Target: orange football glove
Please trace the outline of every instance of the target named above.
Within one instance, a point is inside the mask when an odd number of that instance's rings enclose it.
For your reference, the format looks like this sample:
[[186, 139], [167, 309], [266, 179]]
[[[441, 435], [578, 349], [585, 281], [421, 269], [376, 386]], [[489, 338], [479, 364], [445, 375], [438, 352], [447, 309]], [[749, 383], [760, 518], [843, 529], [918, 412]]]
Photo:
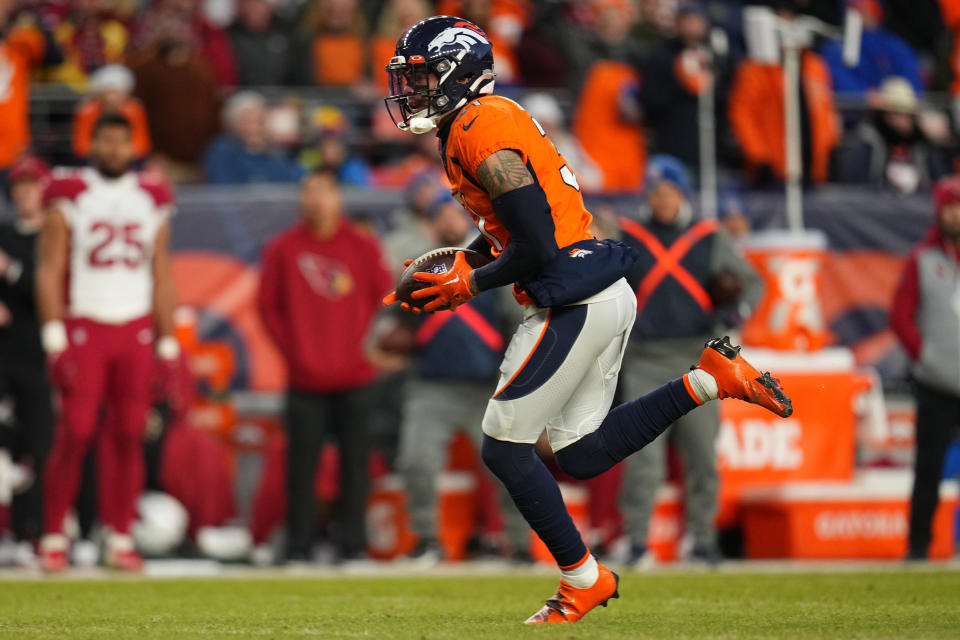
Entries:
[[418, 272], [413, 274], [413, 278], [418, 281], [435, 285], [414, 291], [410, 296], [416, 299], [436, 297], [423, 307], [424, 311], [431, 312], [445, 308], [452, 310], [474, 297], [470, 287], [470, 275], [473, 269], [467, 264], [464, 251], [458, 251], [451, 269], [447, 273], [437, 274]]
[[[382, 299], [382, 303], [386, 306], [390, 306], [398, 301], [396, 294], [396, 291], [393, 291]], [[403, 311], [411, 312], [415, 314], [421, 314], [421, 309], [414, 307], [405, 302], [401, 302], [400, 307]], [[404, 268], [408, 267], [414, 261], [411, 259], [406, 259], [403, 264]]]

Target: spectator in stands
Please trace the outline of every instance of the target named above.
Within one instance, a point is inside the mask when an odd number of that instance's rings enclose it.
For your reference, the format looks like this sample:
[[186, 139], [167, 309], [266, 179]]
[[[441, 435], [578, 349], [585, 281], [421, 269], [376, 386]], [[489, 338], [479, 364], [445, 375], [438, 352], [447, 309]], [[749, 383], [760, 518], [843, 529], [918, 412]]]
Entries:
[[141, 55], [166, 40], [175, 39], [179, 44], [206, 61], [210, 66], [219, 87], [230, 87], [236, 84], [237, 73], [231, 44], [224, 31], [205, 18], [200, 10], [200, 0], [151, 0], [150, 5], [135, 25], [131, 46], [133, 52]]
[[112, 3], [101, 0], [76, 0], [69, 5], [69, 10], [54, 30], [54, 36], [65, 56], [65, 61], [45, 74], [45, 80], [65, 83], [78, 92], [86, 91], [88, 76], [103, 65], [122, 63], [129, 41], [129, 31], [122, 21], [115, 18], [110, 11]]
[[634, 68], [619, 62], [601, 61], [593, 66], [581, 92], [575, 111], [572, 128], [574, 134], [588, 156], [594, 160], [603, 174], [602, 190], [628, 193], [638, 191], [641, 185], [646, 156], [644, 132], [640, 126], [641, 114], [638, 101], [639, 77]]
[[[676, 35], [662, 42], [651, 51], [643, 66], [640, 99], [646, 123], [652, 134], [651, 144], [657, 153], [671, 155], [683, 161], [689, 170], [699, 173], [699, 98], [708, 88], [708, 82], [713, 84], [715, 112], [722, 115], [730, 76], [726, 59], [710, 55], [708, 46], [709, 26], [704, 7], [699, 0], [687, 0], [679, 5], [675, 26]], [[719, 127], [725, 120], [719, 116], [716, 120]]]
[[120, 113], [131, 123], [134, 151], [137, 158], [143, 159], [151, 152], [151, 141], [146, 112], [142, 103], [131, 95], [134, 88], [134, 75], [126, 66], [110, 64], [103, 67], [91, 74], [87, 98], [78, 105], [74, 114], [72, 142], [73, 151], [77, 158], [87, 158], [89, 154], [94, 125], [100, 117], [106, 113]]
[[[637, 22], [637, 12], [632, 2], [625, 0], [589, 0], [584, 18], [586, 31], [581, 31], [582, 36], [569, 43], [573, 73], [571, 84], [575, 90], [583, 86], [594, 65], [601, 61], [618, 62], [638, 71], [641, 67], [642, 53], [635, 39], [631, 37], [631, 30]], [[581, 43], [584, 34], [586, 39]], [[642, 181], [642, 175], [637, 178]]]
[[[765, 64], [745, 58], [736, 70], [729, 96], [728, 117], [736, 139], [742, 151], [751, 182], [760, 185], [786, 179], [786, 135], [782, 64]], [[801, 93], [801, 140], [803, 177], [807, 183], [820, 184], [827, 179], [831, 153], [839, 141], [839, 116], [834, 105], [830, 71], [821, 57], [812, 51], [806, 50], [801, 53], [800, 89]], [[782, 9], [779, 14], [782, 19], [791, 19], [792, 13]]]
[[16, 159], [30, 146], [29, 100], [31, 70], [37, 67], [55, 65], [63, 61], [62, 54], [49, 33], [27, 14], [15, 15], [12, 0], [0, 0], [0, 67], [3, 84], [0, 93], [0, 163], [0, 192], [7, 192], [7, 172]]
[[912, 87], [905, 79], [894, 76], [884, 80], [876, 100], [877, 106], [844, 142], [840, 150], [838, 166], [839, 178], [844, 182], [885, 186], [901, 193], [913, 193], [920, 189], [926, 189], [946, 173], [946, 163], [938, 146], [928, 139], [918, 122], [918, 102]]
[[237, 69], [237, 82], [240, 86], [307, 85], [311, 80], [310, 58], [306, 43], [290, 25], [285, 24], [275, 15], [272, 0], [237, 0], [235, 19], [226, 32], [231, 42]]
[[[690, 181], [680, 160], [667, 156], [654, 156], [650, 161], [644, 188], [650, 218], [642, 223], [621, 219], [622, 238], [641, 254], [627, 280], [638, 292], [638, 315], [625, 353], [623, 383], [624, 397], [634, 398], [667, 382], [676, 370], [695, 362], [705, 342], [714, 335], [714, 306], [742, 303], [752, 308], [759, 301], [763, 287], [761, 278], [743, 258], [713, 220], [694, 221], [690, 201]], [[658, 488], [665, 478], [667, 442], [674, 441], [684, 461], [686, 532], [693, 540], [692, 559], [714, 563], [719, 560], [713, 521], [715, 515], [718, 484], [715, 445], [719, 430], [719, 414], [716, 405], [706, 405], [682, 417], [662, 436], [625, 461], [621, 506], [625, 519], [625, 530], [631, 541], [631, 563], [644, 565], [651, 560], [646, 548], [649, 522]], [[739, 285], [725, 292], [729, 299], [713, 300], [709, 293], [716, 278], [731, 278]]]
[[321, 106], [314, 111], [307, 135], [307, 144], [300, 152], [298, 160], [301, 167], [307, 171], [314, 171], [321, 168], [333, 171], [343, 186], [366, 187], [371, 183], [370, 170], [366, 162], [359, 155], [352, 154], [347, 144], [351, 131], [350, 123], [341, 111], [333, 106]]
[[597, 163], [603, 174], [603, 190], [614, 192], [636, 192], [642, 184], [646, 147], [644, 133], [640, 126], [641, 112], [638, 99], [640, 82], [638, 71], [640, 58], [639, 51], [629, 36], [631, 27], [637, 18], [632, 4], [623, 0], [591, 0], [589, 5], [593, 29], [587, 46], [572, 63], [579, 70], [573, 81], [579, 89], [572, 127], [574, 134], [588, 155]]
[[264, 251], [258, 304], [263, 322], [287, 364], [289, 386], [284, 423], [289, 437], [287, 483], [289, 502], [287, 559], [304, 560], [310, 559], [315, 525], [314, 478], [321, 446], [332, 436], [340, 447], [341, 506], [338, 547], [342, 558], [358, 558], [364, 551], [364, 520], [367, 491], [368, 413], [374, 400], [367, 392], [378, 373], [368, 358], [365, 342], [374, 317], [380, 312], [382, 296], [392, 288], [394, 276], [385, 264], [378, 242], [366, 232], [360, 232], [344, 215], [336, 175], [322, 170], [305, 178], [301, 188], [302, 221], [272, 240]]
[[718, 219], [722, 228], [733, 241], [739, 245], [748, 236], [752, 229], [752, 223], [745, 204], [739, 194], [734, 190], [728, 190], [720, 195], [718, 206]]
[[386, 91], [388, 87], [388, 79], [385, 67], [390, 58], [393, 57], [397, 41], [410, 26], [431, 15], [431, 8], [426, 0], [388, 0], [384, 5], [377, 22], [376, 31], [370, 40], [370, 63], [372, 76], [377, 87], [381, 90]]
[[366, 35], [366, 22], [356, 0], [311, 0], [303, 20], [311, 37], [311, 50], [314, 81], [319, 85], [348, 87], [360, 83], [367, 77], [368, 63], [368, 53], [365, 41]]
[[28, 482], [23, 490], [15, 489], [12, 505], [12, 520], [14, 536], [17, 544], [15, 561], [22, 566], [36, 566], [35, 548], [43, 530], [42, 503], [44, 468], [51, 447], [54, 422], [51, 385], [47, 375], [46, 357], [40, 341], [40, 324], [35, 305], [34, 284], [36, 239], [43, 222], [43, 183], [47, 176], [47, 167], [42, 161], [28, 156], [20, 159], [11, 169], [12, 201], [16, 217], [14, 222], [0, 225], [0, 387], [13, 398], [15, 411], [13, 429], [0, 429], [0, 449], [8, 449], [13, 461], [28, 469]]
[[[399, 469], [404, 477], [412, 528], [418, 537], [418, 544], [409, 556], [426, 564], [442, 560], [443, 552], [438, 543], [436, 481], [445, 464], [450, 443], [459, 431], [468, 434], [479, 451], [482, 436], [481, 425], [484, 412], [497, 377], [507, 329], [519, 322], [518, 307], [505, 290], [485, 292], [454, 313], [430, 316], [413, 327], [416, 345], [414, 374], [407, 387], [400, 438]], [[441, 193], [427, 208], [428, 228], [433, 246], [466, 246], [474, 226], [461, 206], [447, 193]], [[510, 550], [520, 558], [528, 557], [529, 529], [505, 491], [500, 487], [501, 503], [507, 524]]]
[[926, 559], [931, 538], [931, 522], [939, 500], [939, 489], [946, 450], [957, 433], [960, 414], [960, 348], [957, 338], [960, 327], [960, 310], [954, 302], [960, 294], [960, 267], [956, 259], [960, 244], [960, 176], [952, 175], [940, 181], [934, 188], [936, 219], [927, 236], [911, 253], [904, 266], [890, 311], [891, 327], [912, 361], [915, 386], [916, 416], [914, 483], [912, 491], [907, 560]]
[[175, 181], [197, 179], [196, 164], [212, 138], [219, 129], [220, 111], [219, 91], [212, 67], [201, 55], [191, 48], [174, 33], [160, 34], [158, 41], [131, 65], [136, 81], [135, 96], [141, 100], [146, 110], [151, 139], [155, 150], [167, 163], [168, 172]]
[[494, 66], [497, 70], [497, 82], [503, 85], [516, 83], [519, 78], [519, 65], [515, 51], [524, 28], [528, 25], [531, 10], [530, 3], [523, 0], [440, 0], [436, 6], [435, 15], [455, 15], [470, 21], [484, 29], [493, 46]]
[[877, 89], [887, 77], [896, 76], [906, 79], [918, 95], [923, 91], [918, 60], [911, 47], [897, 35], [882, 29], [883, 17], [883, 6], [879, 0], [849, 0], [848, 5], [857, 10], [863, 18], [863, 29], [858, 66], [850, 68], [843, 62], [843, 43], [838, 40], [827, 40], [821, 49], [823, 57], [829, 67], [835, 91], [839, 94], [864, 95], [869, 89]]
[[223, 122], [226, 133], [214, 140], [204, 155], [203, 165], [208, 181], [213, 184], [242, 184], [271, 182], [276, 183], [297, 182], [304, 174], [295, 162], [272, 149], [269, 143], [266, 119], [266, 103], [262, 95], [253, 91], [246, 90], [236, 93], [227, 100], [223, 110]]
[[677, 13], [680, 3], [673, 0], [641, 0], [637, 3], [639, 10], [639, 17], [632, 30], [631, 35], [643, 53], [648, 52], [673, 35], [676, 23]]
[[556, 87], [568, 87], [572, 64], [571, 60], [577, 57], [575, 51], [583, 45], [582, 29], [568, 16], [570, 7], [565, 3], [534, 3], [528, 27], [522, 34], [516, 48], [516, 53], [522, 85], [527, 88]]
[[434, 176], [436, 183], [450, 187], [441, 162], [436, 137], [423, 135], [415, 137], [412, 148], [395, 162], [380, 166], [373, 169], [373, 180], [377, 186], [387, 188], [405, 188], [413, 178], [425, 172], [429, 172]]
[[551, 141], [557, 148], [575, 174], [581, 188], [587, 192], [595, 192], [601, 190], [603, 185], [603, 174], [600, 168], [584, 149], [577, 138], [573, 136], [565, 124], [563, 113], [558, 102], [552, 95], [545, 93], [532, 93], [524, 97], [521, 103], [531, 116], [537, 120]]

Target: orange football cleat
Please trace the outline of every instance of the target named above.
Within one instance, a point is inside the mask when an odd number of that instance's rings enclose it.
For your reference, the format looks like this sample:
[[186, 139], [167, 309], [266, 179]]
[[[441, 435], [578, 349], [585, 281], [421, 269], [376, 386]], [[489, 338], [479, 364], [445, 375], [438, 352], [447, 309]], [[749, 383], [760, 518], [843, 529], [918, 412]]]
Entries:
[[716, 379], [719, 389], [719, 398], [737, 398], [763, 407], [781, 417], [789, 417], [793, 412], [792, 401], [784, 392], [779, 379], [772, 377], [769, 372], [761, 373], [746, 361], [740, 354], [741, 347], [732, 345], [728, 336], [708, 341], [698, 363], [690, 369], [701, 369], [709, 373]]
[[578, 621], [591, 610], [597, 606], [607, 606], [608, 600], [612, 598], [619, 598], [618, 588], [619, 576], [601, 564], [599, 564], [599, 576], [595, 584], [589, 588], [581, 589], [573, 586], [561, 579], [558, 591], [554, 596], [547, 600], [545, 604], [540, 610], [525, 621], [526, 625], [556, 624], [573, 623]]

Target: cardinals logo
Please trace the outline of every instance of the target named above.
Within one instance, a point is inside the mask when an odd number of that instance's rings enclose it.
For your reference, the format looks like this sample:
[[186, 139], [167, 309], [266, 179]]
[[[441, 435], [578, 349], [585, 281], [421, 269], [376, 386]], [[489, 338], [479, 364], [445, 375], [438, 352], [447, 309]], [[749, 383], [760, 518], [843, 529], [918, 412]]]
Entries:
[[352, 291], [354, 287], [354, 281], [348, 269], [339, 262], [314, 254], [303, 253], [298, 256], [297, 263], [301, 273], [314, 292], [325, 297], [334, 299], [343, 297]]
[[466, 27], [457, 26], [446, 29], [434, 38], [428, 45], [428, 50], [431, 52], [438, 51], [452, 45], [467, 50], [472, 46], [480, 44], [490, 44], [483, 33]]

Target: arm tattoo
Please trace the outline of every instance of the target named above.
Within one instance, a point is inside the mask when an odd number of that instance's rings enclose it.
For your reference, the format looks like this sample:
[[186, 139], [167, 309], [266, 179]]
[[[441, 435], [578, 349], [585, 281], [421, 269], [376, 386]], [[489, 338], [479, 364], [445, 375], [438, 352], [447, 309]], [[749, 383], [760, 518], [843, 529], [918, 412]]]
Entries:
[[477, 171], [477, 177], [487, 192], [490, 198], [494, 199], [505, 193], [524, 186], [534, 184], [534, 181], [518, 152], [508, 149], [503, 149], [492, 154], [481, 163]]

